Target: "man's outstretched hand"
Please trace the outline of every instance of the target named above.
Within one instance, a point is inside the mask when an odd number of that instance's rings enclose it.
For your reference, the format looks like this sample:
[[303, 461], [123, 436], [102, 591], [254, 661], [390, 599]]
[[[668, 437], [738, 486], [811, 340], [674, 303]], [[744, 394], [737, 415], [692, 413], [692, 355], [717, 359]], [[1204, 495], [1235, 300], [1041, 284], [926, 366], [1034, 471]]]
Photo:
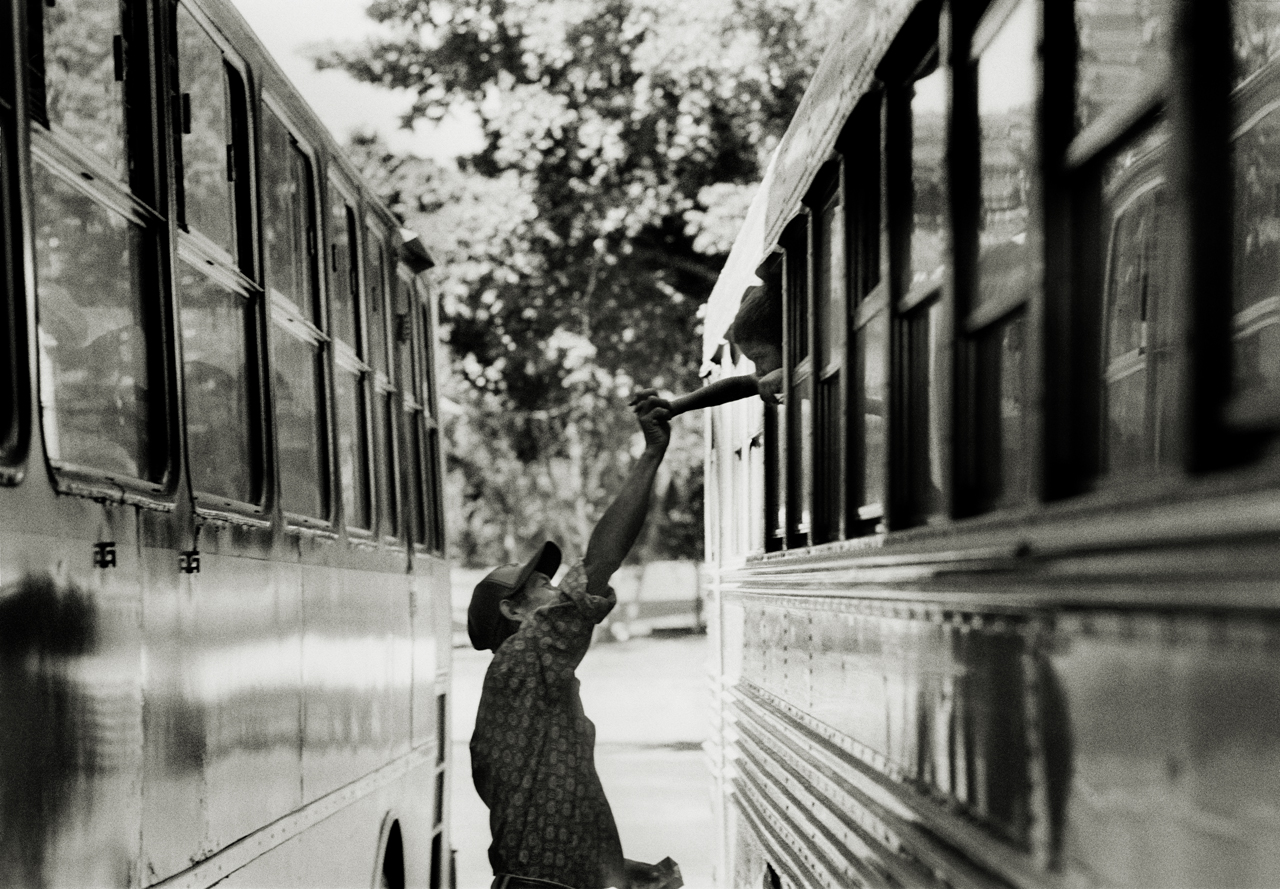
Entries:
[[672, 415], [670, 404], [659, 396], [655, 389], [644, 389], [636, 393], [632, 398], [630, 403], [634, 410], [644, 435], [647, 448], [661, 451], [665, 451], [670, 439], [670, 427], [669, 422]]

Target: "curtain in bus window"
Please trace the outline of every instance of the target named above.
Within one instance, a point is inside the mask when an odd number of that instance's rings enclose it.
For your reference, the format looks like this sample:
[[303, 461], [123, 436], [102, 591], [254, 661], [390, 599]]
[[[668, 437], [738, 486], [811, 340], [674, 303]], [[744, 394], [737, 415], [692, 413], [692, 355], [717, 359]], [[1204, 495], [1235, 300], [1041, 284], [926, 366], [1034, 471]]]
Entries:
[[1076, 125], [1081, 130], [1111, 109], [1124, 107], [1163, 82], [1168, 63], [1168, 33], [1173, 0], [1076, 0], [1074, 8], [1079, 49], [1077, 56]]
[[365, 529], [371, 528], [370, 490], [368, 466], [369, 462], [368, 446], [364, 422], [366, 414], [363, 374], [338, 365], [335, 375], [335, 399], [337, 406], [336, 426], [338, 434], [338, 464], [345, 520], [347, 526]]
[[945, 146], [946, 77], [940, 68], [915, 81], [911, 105], [912, 222], [910, 241], [910, 272], [909, 291], [931, 290], [942, 285], [946, 271], [946, 197], [943, 173]]
[[128, 172], [125, 137], [125, 101], [122, 80], [116, 79], [123, 66], [124, 34], [121, 0], [59, 0], [43, 9], [45, 83], [48, 121], [52, 130], [70, 136], [120, 178], [125, 178]]
[[229, 292], [184, 263], [179, 266], [180, 309], [189, 465], [193, 490], [240, 502], [255, 502], [259, 499], [254, 460], [256, 419], [251, 412], [251, 375], [247, 360], [250, 300]]
[[229, 255], [235, 256], [235, 234], [233, 192], [229, 174], [229, 150], [233, 143], [227, 96], [225, 65], [220, 48], [183, 6], [179, 6], [177, 18], [180, 88], [189, 97], [190, 115], [190, 132], [182, 137], [182, 149], [185, 222], [193, 229], [211, 240]]
[[1233, 140], [1232, 160], [1234, 177], [1233, 298], [1234, 326], [1233, 387], [1237, 396], [1274, 403], [1280, 393], [1280, 107], [1280, 0], [1232, 0], [1235, 65], [1233, 103], [1234, 119], [1242, 123]]
[[978, 106], [980, 137], [981, 202], [979, 226], [979, 259], [975, 306], [991, 303], [1011, 306], [1026, 300], [1028, 293], [1031, 256], [1027, 245], [1030, 187], [1036, 175], [1033, 156], [1034, 110], [1036, 75], [1036, 9], [1032, 0], [1023, 0], [1001, 27], [997, 35], [983, 51], [978, 65]]
[[268, 288], [295, 303], [306, 320], [315, 321], [310, 230], [311, 196], [310, 163], [278, 118], [267, 109], [262, 116], [262, 153], [263, 230], [266, 258]]
[[275, 409], [281, 502], [285, 511], [321, 518], [326, 514], [324, 475], [323, 418], [317, 393], [320, 389], [320, 347], [290, 333], [288, 327], [277, 325], [273, 339], [273, 397]]
[[49, 458], [121, 475], [149, 479], [156, 462], [150, 434], [155, 408], [149, 370], [141, 262], [143, 230], [38, 163], [34, 164], [35, 238], [37, 261], [41, 403]]
[[1166, 301], [1165, 273], [1170, 264], [1162, 231], [1166, 191], [1157, 167], [1167, 138], [1166, 124], [1161, 123], [1130, 144], [1104, 171], [1103, 214], [1109, 237], [1104, 296], [1104, 467], [1113, 474], [1161, 464], [1169, 425], [1173, 382], [1165, 372], [1173, 339]]

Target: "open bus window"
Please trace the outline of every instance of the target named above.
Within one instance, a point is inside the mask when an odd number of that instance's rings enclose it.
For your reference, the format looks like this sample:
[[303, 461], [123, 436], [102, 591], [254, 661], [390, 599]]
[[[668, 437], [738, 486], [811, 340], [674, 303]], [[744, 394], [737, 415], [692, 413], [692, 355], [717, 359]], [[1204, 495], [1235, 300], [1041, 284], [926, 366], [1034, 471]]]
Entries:
[[39, 341], [41, 368], [41, 400], [47, 449], [50, 459], [107, 473], [154, 481], [159, 454], [151, 432], [161, 424], [152, 420], [159, 413], [147, 350], [145, 291], [142, 267], [144, 232], [140, 225], [100, 203], [68, 181], [38, 164], [34, 165], [35, 231], [39, 293]]
[[1242, 420], [1273, 423], [1280, 418], [1280, 63], [1280, 42], [1275, 38], [1280, 25], [1280, 2], [1232, 0], [1235, 60], [1233, 110], [1237, 127], [1232, 146], [1234, 215], [1233, 248], [1233, 391]]
[[787, 448], [787, 533], [790, 546], [802, 546], [808, 542], [811, 529], [814, 481], [813, 414], [813, 359], [810, 346], [810, 330], [809, 219], [806, 213], [793, 221], [783, 237], [783, 269], [785, 317], [785, 358], [789, 373], [785, 397]]
[[266, 280], [271, 295], [273, 387], [280, 480], [279, 500], [287, 512], [319, 519], [328, 519], [327, 415], [323, 409], [323, 354], [327, 339], [318, 322], [315, 266], [311, 247], [315, 242], [314, 198], [310, 159], [273, 111], [266, 106], [262, 120], [263, 226], [266, 245]]
[[1034, 146], [1037, 25], [1034, 0], [1018, 0], [993, 6], [978, 26], [974, 40], [979, 138], [979, 182], [977, 226], [978, 260], [966, 323], [973, 359], [971, 412], [972, 508], [982, 511], [1024, 502], [1031, 491], [1027, 449], [1024, 344], [1026, 332], [1025, 307], [1041, 274], [1037, 261], [1039, 234], [1033, 230], [1032, 199], [1038, 183]]

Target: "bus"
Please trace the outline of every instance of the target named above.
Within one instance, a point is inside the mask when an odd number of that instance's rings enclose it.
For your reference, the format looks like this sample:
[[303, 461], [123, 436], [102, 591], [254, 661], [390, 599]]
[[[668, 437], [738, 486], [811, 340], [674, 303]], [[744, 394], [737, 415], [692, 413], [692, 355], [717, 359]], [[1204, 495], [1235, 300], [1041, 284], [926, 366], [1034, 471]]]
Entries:
[[444, 557], [431, 253], [376, 197], [227, 0], [6, 0], [0, 35], [9, 59], [0, 70], [0, 222], [4, 232], [0, 364], [0, 884], [11, 887], [442, 886], [450, 885], [448, 699], [450, 672], [449, 566]]
[[710, 743], [722, 887], [1264, 887], [1280, 885], [1280, 218], [1280, 4], [1269, 0], [853, 0], [776, 152], [707, 305], [702, 366], [710, 379], [771, 370], [758, 342], [781, 351], [782, 404], [743, 400], [708, 411], [706, 522], [714, 699]]

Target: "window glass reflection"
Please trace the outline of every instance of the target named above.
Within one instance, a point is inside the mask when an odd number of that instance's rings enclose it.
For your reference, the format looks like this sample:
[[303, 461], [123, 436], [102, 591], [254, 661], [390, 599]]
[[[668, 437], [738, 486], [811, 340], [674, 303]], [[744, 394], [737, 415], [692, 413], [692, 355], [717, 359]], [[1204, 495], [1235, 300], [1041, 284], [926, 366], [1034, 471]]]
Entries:
[[148, 366], [141, 253], [142, 230], [36, 163], [33, 170], [38, 293], [41, 405], [49, 458], [122, 475], [151, 480], [157, 455], [152, 452], [153, 396]]
[[262, 117], [262, 152], [263, 230], [266, 252], [268, 286], [297, 305], [307, 320], [316, 321], [313, 283], [310, 162], [285, 127], [270, 110], [266, 109]]
[[1232, 146], [1234, 214], [1233, 240], [1234, 389], [1237, 396], [1272, 401], [1280, 394], [1280, 109], [1274, 107], [1280, 99], [1280, 0], [1233, 0], [1233, 14], [1236, 92], [1233, 97], [1235, 119], [1242, 122]]
[[183, 6], [179, 6], [177, 20], [178, 47], [181, 91], [189, 95], [191, 114], [191, 132], [182, 137], [182, 150], [185, 220], [190, 227], [209, 238], [230, 255], [235, 253], [234, 236], [233, 196], [228, 174], [228, 150], [232, 143], [225, 77], [225, 65], [220, 48]]
[[51, 129], [69, 134], [123, 178], [127, 174], [123, 83], [117, 80], [115, 41], [123, 33], [120, 0], [58, 0], [57, 4], [43, 4], [45, 56], [44, 60], [47, 113]]
[[386, 360], [386, 302], [387, 294], [385, 250], [376, 232], [372, 228], [369, 232], [369, 243], [367, 267], [369, 332], [368, 341], [369, 354], [367, 360], [375, 369], [390, 372]]
[[1125, 107], [1161, 81], [1168, 62], [1168, 31], [1171, 18], [1172, 0], [1076, 0], [1074, 8], [1078, 42], [1076, 119], [1078, 128], [1082, 129], [1111, 109]]
[[843, 351], [845, 318], [843, 273], [845, 269], [843, 219], [842, 206], [838, 191], [824, 205], [819, 218], [819, 236], [822, 242], [817, 245], [817, 282], [816, 307], [818, 312], [819, 344], [821, 351], [819, 356], [820, 366], [824, 368], [841, 359]]
[[382, 535], [389, 537], [398, 537], [400, 529], [399, 516], [398, 475], [397, 470], [395, 425], [399, 411], [396, 406], [397, 396], [393, 393], [384, 393], [375, 400], [376, 410], [375, 422], [377, 455], [375, 462], [379, 488], [379, 500], [382, 524]]
[[277, 326], [273, 340], [274, 398], [277, 438], [277, 451], [280, 468], [281, 502], [286, 511], [318, 518], [326, 518], [324, 457], [322, 448], [323, 420], [317, 395], [320, 388], [320, 351], [318, 347], [293, 336], [284, 328]]
[[1009, 304], [1028, 295], [1028, 252], [1025, 246], [1028, 234], [1030, 188], [1034, 176], [1033, 155], [1036, 24], [1034, 2], [1023, 0], [1001, 27], [996, 36], [982, 52], [978, 68], [978, 107], [980, 131], [981, 187], [978, 282], [974, 298], [975, 306], [989, 301]]
[[910, 290], [932, 289], [941, 285], [946, 274], [945, 229], [947, 207], [943, 174], [945, 143], [946, 80], [943, 69], [936, 69], [916, 81], [910, 105], [911, 118], [912, 220], [910, 240]]
[[943, 357], [940, 339], [942, 303], [936, 299], [925, 306], [914, 310], [907, 320], [909, 384], [905, 407], [909, 424], [908, 445], [909, 451], [908, 468], [911, 484], [911, 501], [914, 520], [921, 522], [940, 516], [943, 508], [943, 467], [946, 456], [942, 425], [943, 407], [941, 396]]
[[1170, 263], [1163, 229], [1166, 197], [1159, 163], [1167, 137], [1167, 126], [1162, 122], [1127, 146], [1104, 172], [1103, 215], [1110, 238], [1106, 263], [1104, 302], [1104, 466], [1110, 472], [1124, 472], [1161, 464], [1167, 424], [1171, 421], [1172, 379], [1164, 372], [1173, 338], [1165, 275]]
[[194, 490], [241, 502], [258, 501], [254, 439], [256, 419], [252, 414], [250, 370], [247, 358], [248, 312], [249, 302], [227, 291], [184, 263], [179, 269], [180, 305], [189, 468]]

